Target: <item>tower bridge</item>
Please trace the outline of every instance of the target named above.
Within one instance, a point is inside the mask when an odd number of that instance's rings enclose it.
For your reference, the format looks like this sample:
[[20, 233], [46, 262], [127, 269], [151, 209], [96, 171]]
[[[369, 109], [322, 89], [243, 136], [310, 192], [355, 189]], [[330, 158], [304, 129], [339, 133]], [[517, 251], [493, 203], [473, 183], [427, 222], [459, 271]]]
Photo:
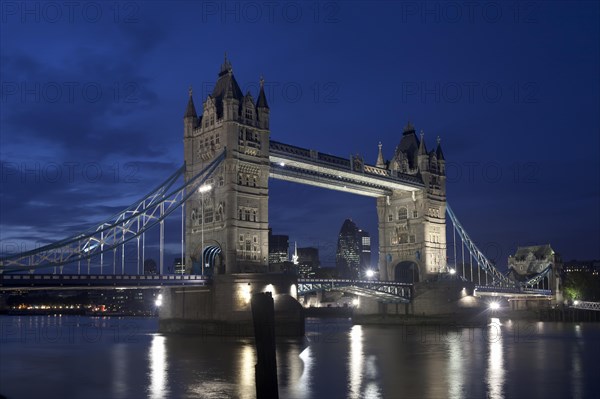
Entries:
[[[406, 124], [391, 158], [386, 160], [380, 143], [375, 165], [368, 165], [360, 154], [346, 158], [270, 140], [270, 111], [261, 78], [257, 100], [249, 93], [243, 94], [233, 74], [231, 63], [226, 58], [220, 69], [214, 89], [202, 102], [202, 112], [198, 115], [191, 88], [183, 119], [184, 165], [153, 191], [120, 213], [81, 233], [38, 249], [0, 258], [0, 273], [16, 273], [54, 267], [56, 273], [91, 274], [92, 267], [101, 274], [125, 274], [125, 246], [137, 247], [137, 274], [145, 258], [146, 232], [156, 226], [160, 231], [160, 274], [164, 275], [164, 222], [167, 217], [181, 213], [182, 233], [181, 252], [187, 275], [207, 277], [211, 279], [210, 289], [197, 291], [184, 287], [166, 294], [164, 320], [186, 320], [212, 322], [249, 321], [250, 313], [247, 299], [249, 292], [271, 289], [280, 294], [294, 297], [310, 287], [326, 286], [315, 281], [298, 283], [293, 276], [268, 274], [269, 179], [277, 179], [375, 198], [378, 220], [379, 246], [379, 282], [329, 282], [340, 290], [374, 297], [383, 302], [412, 301], [416, 291], [406, 288], [459, 268], [456, 234], [461, 241], [462, 263], [464, 279], [465, 247], [472, 266], [476, 261], [479, 286], [483, 272], [487, 288], [481, 288], [479, 292], [507, 294], [507, 289], [525, 294], [543, 282], [558, 279], [555, 266], [518, 281], [499, 272], [477, 247], [447, 204], [445, 158], [439, 137], [434, 149], [428, 151], [423, 132], [419, 134], [411, 123]], [[448, 255], [446, 231], [447, 214], [453, 228], [453, 253]], [[559, 285], [553, 284], [549, 292], [529, 292], [536, 295], [554, 295]], [[296, 311], [292, 303], [288, 302], [288, 315]], [[171, 324], [166, 330], [179, 329]]]

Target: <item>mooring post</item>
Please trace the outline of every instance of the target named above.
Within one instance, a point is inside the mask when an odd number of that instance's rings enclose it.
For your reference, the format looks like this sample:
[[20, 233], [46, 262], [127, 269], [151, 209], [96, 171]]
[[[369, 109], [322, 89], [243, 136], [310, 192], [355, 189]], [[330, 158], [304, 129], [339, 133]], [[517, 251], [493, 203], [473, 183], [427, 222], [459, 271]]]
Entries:
[[278, 388], [275, 343], [274, 314], [274, 302], [270, 292], [264, 293], [256, 293], [252, 295], [251, 304], [253, 320], [256, 350], [257, 350], [257, 362], [255, 366], [255, 376], [257, 399], [278, 399]]

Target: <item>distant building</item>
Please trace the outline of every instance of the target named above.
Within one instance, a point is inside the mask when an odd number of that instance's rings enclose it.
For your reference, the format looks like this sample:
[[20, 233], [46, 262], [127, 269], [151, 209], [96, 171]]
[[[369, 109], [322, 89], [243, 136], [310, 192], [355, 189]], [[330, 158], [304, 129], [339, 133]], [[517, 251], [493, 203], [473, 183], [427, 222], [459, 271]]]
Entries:
[[370, 237], [369, 233], [363, 230], [359, 230], [358, 234], [360, 239], [360, 273], [359, 277], [364, 277], [368, 269], [373, 269], [371, 262], [371, 244]]
[[561, 276], [562, 272], [562, 263], [559, 255], [553, 250], [549, 244], [523, 247], [518, 247], [516, 253], [508, 257], [508, 276], [517, 281], [526, 281], [542, 273], [547, 274], [538, 284], [539, 288], [549, 289], [558, 295], [562, 290]]
[[182, 261], [182, 258], [175, 258], [174, 260], [173, 269], [175, 274], [185, 274], [185, 265]]
[[304, 278], [314, 278], [317, 270], [320, 266], [319, 255], [318, 249], [313, 247], [307, 247], [303, 248], [297, 248], [298, 264], [297, 263], [298, 276]]
[[158, 274], [158, 270], [156, 262], [152, 259], [146, 259], [143, 266], [144, 274], [149, 275], [154, 275]]
[[283, 262], [288, 261], [289, 245], [289, 236], [285, 235], [273, 235], [271, 229], [269, 229], [269, 264], [274, 264]]
[[563, 271], [566, 273], [571, 273], [578, 272], [589, 273], [593, 275], [600, 275], [600, 260], [571, 260], [563, 263]]
[[362, 246], [362, 238], [363, 236], [354, 222], [350, 219], [346, 219], [341, 228], [338, 238], [336, 257], [336, 267], [338, 270], [338, 275], [343, 278], [350, 278], [355, 279], [360, 277]]

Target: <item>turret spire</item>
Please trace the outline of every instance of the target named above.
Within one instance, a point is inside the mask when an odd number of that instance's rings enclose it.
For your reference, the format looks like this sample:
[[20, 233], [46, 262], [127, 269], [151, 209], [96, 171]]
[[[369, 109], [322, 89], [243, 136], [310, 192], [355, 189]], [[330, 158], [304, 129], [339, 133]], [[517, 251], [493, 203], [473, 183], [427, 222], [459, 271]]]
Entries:
[[380, 141], [378, 144], [378, 155], [376, 165], [376, 167], [381, 168], [385, 168], [385, 162], [382, 153], [382, 144]]
[[437, 138], [437, 143], [436, 156], [438, 160], [445, 160], [442, 149], [441, 144], [441, 139], [439, 135]]
[[427, 155], [427, 151], [425, 142], [424, 138], [424, 134], [423, 130], [421, 130], [420, 135], [420, 140], [418, 152], [418, 155]]
[[192, 117], [197, 119], [197, 115], [192, 95], [193, 90], [191, 84], [188, 90], [189, 96], [189, 98], [185, 114], [184, 113], [184, 118]]
[[264, 108], [268, 109], [269, 108], [264, 90], [264, 79], [262, 75], [261, 76], [259, 81], [260, 83], [260, 88], [259, 95], [257, 101], [257, 108]]

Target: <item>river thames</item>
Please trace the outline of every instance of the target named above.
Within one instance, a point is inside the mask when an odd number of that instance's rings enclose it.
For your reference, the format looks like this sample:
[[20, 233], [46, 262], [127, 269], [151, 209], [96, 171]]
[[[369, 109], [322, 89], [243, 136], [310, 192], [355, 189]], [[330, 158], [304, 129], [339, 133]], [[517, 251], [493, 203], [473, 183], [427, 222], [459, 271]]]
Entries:
[[[276, 347], [280, 398], [580, 398], [599, 397], [597, 368], [600, 352], [600, 324], [535, 322], [492, 319], [487, 324], [470, 328], [423, 326], [353, 326], [349, 319], [307, 319], [306, 340], [281, 340]], [[242, 338], [199, 337], [156, 334], [159, 322], [154, 318], [104, 318], [77, 316], [1, 316], [0, 321], [0, 393], [10, 399], [31, 398], [255, 398], [254, 374], [255, 352], [253, 340]]]

